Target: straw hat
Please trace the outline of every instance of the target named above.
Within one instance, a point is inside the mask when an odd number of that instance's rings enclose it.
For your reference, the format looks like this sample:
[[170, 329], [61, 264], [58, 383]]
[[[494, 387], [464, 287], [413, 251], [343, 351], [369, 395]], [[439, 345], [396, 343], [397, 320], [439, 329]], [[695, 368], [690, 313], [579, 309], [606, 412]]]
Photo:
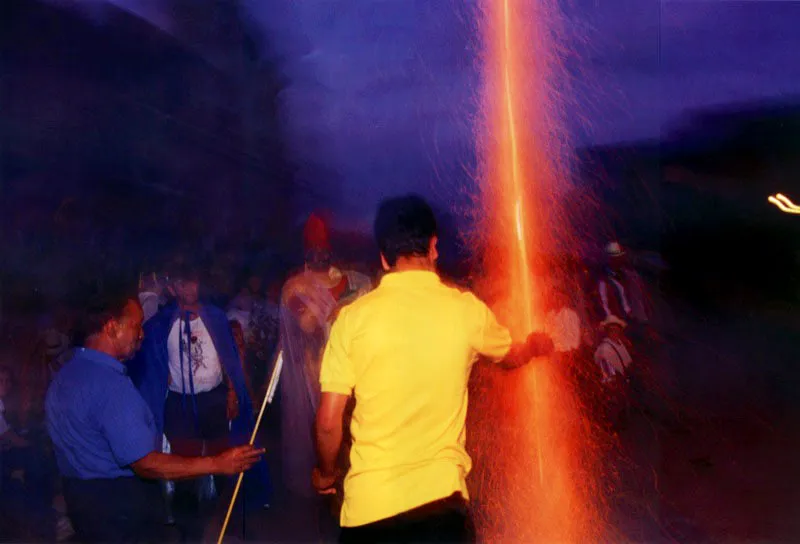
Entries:
[[606, 253], [609, 257], [617, 257], [625, 255], [625, 250], [618, 241], [612, 241], [606, 245], [605, 249]]
[[617, 325], [624, 329], [628, 325], [625, 321], [613, 315], [608, 317], [600, 323], [600, 329], [604, 329], [612, 325]]

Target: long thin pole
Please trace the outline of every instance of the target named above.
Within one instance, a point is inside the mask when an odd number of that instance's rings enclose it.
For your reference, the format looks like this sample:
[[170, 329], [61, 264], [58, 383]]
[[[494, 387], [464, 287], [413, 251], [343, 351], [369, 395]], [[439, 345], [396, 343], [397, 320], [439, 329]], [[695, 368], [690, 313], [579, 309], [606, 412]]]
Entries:
[[[251, 447], [254, 443], [267, 405], [271, 403], [274, 397], [280, 377], [283, 364], [283, 352], [281, 351], [277, 357], [267, 389], [249, 443]], [[239, 491], [243, 480], [244, 472], [241, 472], [238, 477], [218, 539], [216, 544], [222, 544]]]

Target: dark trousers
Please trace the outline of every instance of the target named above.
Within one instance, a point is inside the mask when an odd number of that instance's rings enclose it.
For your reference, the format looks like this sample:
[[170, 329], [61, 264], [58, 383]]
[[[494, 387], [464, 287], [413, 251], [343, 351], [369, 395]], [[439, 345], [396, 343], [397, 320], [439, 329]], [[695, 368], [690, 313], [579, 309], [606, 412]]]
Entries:
[[[227, 387], [223, 384], [210, 391], [201, 393], [192, 396], [169, 392], [165, 403], [165, 433], [170, 443], [172, 454], [184, 456], [216, 455], [229, 447], [229, 429], [227, 415]], [[228, 480], [221, 477], [214, 477], [212, 481], [217, 494], [211, 495], [212, 476], [195, 479], [176, 482], [172, 510], [176, 524], [184, 541], [201, 541], [207, 523], [212, 516], [223, 487]]]
[[178, 455], [189, 456], [198, 456], [203, 454], [212, 455], [223, 451], [229, 447], [229, 426], [227, 416], [227, 387], [222, 384], [210, 391], [199, 393], [193, 396], [189, 394], [184, 395], [170, 391], [165, 402], [164, 430], [173, 452]]
[[342, 528], [340, 539], [341, 544], [416, 543], [473, 543], [476, 538], [467, 503], [460, 494], [457, 493], [451, 496], [419, 507], [392, 517], [362, 526]]
[[64, 495], [68, 515], [75, 531], [77, 543], [124, 543], [157, 542], [162, 541], [160, 511], [161, 502], [160, 489], [157, 482], [145, 481], [135, 477], [123, 477], [119, 478], [82, 480], [69, 478], [64, 478]]

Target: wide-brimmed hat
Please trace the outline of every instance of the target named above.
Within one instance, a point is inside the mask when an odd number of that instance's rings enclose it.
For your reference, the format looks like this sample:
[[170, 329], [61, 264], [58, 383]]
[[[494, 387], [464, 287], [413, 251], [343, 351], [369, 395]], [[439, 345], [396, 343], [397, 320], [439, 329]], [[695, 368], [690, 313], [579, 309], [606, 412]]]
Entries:
[[616, 241], [612, 241], [607, 244], [605, 248], [606, 254], [610, 257], [617, 257], [625, 255], [625, 251], [621, 244]]
[[627, 323], [623, 320], [613, 315], [608, 317], [600, 323], [600, 329], [604, 329], [612, 325], [616, 325], [621, 327], [623, 329], [627, 327]]

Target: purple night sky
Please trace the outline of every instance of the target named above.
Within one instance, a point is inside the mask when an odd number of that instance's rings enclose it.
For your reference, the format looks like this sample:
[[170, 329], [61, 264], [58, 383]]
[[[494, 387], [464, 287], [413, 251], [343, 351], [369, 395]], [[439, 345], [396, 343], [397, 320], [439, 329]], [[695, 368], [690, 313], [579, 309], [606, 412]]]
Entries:
[[[351, 217], [363, 217], [383, 195], [412, 189], [435, 195], [444, 203], [454, 197], [453, 177], [463, 180], [471, 165], [471, 123], [475, 113], [475, 90], [479, 79], [474, 66], [477, 41], [472, 16], [475, 0], [389, 0], [356, 2], [244, 0], [245, 5], [284, 61], [283, 69], [290, 84], [281, 97], [292, 157], [297, 164], [314, 164], [336, 173], [343, 190], [337, 209]], [[800, 2], [778, 1], [564, 0], [565, 30], [574, 55], [570, 118], [577, 120], [570, 128], [576, 145], [656, 138], [680, 119], [685, 110], [714, 105], [800, 95], [800, 75], [795, 58], [800, 48]], [[109, 0], [169, 30], [163, 0]], [[93, 5], [103, 0], [56, 0]]]

